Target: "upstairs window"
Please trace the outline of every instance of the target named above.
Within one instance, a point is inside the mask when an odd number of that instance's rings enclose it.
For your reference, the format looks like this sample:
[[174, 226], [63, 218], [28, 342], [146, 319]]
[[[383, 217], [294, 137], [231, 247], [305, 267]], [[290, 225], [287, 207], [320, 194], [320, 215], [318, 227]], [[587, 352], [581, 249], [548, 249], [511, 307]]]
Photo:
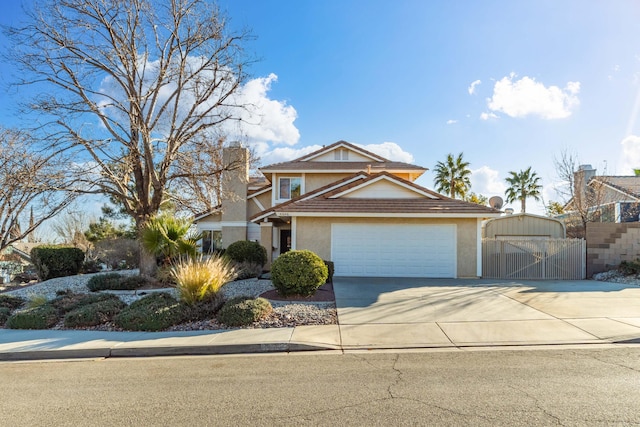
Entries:
[[279, 200], [288, 200], [300, 196], [301, 192], [301, 178], [279, 178]]
[[340, 161], [342, 160], [343, 161], [348, 160], [348, 150], [344, 149], [336, 149], [334, 153], [334, 160]]

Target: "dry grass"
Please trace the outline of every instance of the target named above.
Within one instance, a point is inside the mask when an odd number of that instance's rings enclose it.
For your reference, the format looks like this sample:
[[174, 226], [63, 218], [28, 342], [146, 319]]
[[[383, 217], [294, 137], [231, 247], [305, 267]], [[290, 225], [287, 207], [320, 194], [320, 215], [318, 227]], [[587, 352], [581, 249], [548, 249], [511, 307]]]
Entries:
[[225, 258], [215, 256], [208, 258], [202, 258], [182, 260], [177, 263], [172, 267], [171, 271], [177, 287], [181, 300], [188, 304], [194, 304], [201, 301], [214, 298], [223, 286], [227, 283], [235, 279], [237, 274], [235, 269], [231, 263]]

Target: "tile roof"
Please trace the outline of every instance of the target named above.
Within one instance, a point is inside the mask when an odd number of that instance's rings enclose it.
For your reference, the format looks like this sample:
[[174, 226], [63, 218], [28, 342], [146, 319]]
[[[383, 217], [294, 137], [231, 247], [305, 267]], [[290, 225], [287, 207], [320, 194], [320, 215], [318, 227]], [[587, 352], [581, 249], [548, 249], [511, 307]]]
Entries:
[[597, 176], [591, 179], [596, 180], [605, 183], [618, 190], [625, 193], [637, 198], [640, 198], [640, 176]]
[[[268, 173], [274, 171], [322, 171], [326, 170], [331, 171], [367, 171], [370, 165], [372, 172], [385, 170], [402, 171], [426, 171], [427, 168], [407, 163], [388, 160], [383, 157], [359, 147], [345, 141], [340, 141], [293, 160], [269, 165], [259, 168], [264, 173]], [[380, 160], [358, 161], [337, 161], [331, 162], [325, 161], [319, 162], [309, 161], [309, 159], [340, 145], [349, 147], [364, 154]]]
[[[443, 216], [447, 215], [496, 216], [500, 211], [489, 207], [449, 198], [413, 183], [385, 172], [374, 174], [362, 174], [362, 178], [352, 182], [348, 182], [359, 174], [343, 179], [344, 184], [332, 189], [335, 183], [273, 207], [257, 215], [253, 219], [261, 217], [268, 213], [316, 213], [320, 215], [325, 214], [369, 214], [376, 213]], [[400, 198], [396, 199], [388, 198], [368, 198], [364, 199], [354, 198], [330, 198], [347, 190], [365, 184], [381, 176], [386, 176], [400, 183], [432, 196], [433, 199], [416, 194], [416, 198]]]
[[372, 172], [385, 170], [402, 171], [426, 171], [427, 168], [402, 162], [389, 161], [383, 162], [375, 162], [371, 161], [365, 162], [352, 162], [346, 161], [324, 162], [296, 161], [290, 161], [288, 162], [278, 163], [261, 168], [261, 171], [268, 173], [274, 171], [319, 171], [323, 170], [336, 171], [344, 170], [345, 171], [367, 171], [370, 165]]
[[358, 151], [362, 153], [371, 157], [379, 159], [382, 161], [388, 161], [387, 159], [363, 148], [357, 146], [344, 140], [341, 140], [327, 146], [324, 146], [320, 149], [305, 155], [301, 157], [293, 160], [296, 161], [300, 161], [309, 159], [314, 157], [324, 152], [328, 152], [335, 147], [339, 146], [343, 146], [348, 147], [355, 151]]

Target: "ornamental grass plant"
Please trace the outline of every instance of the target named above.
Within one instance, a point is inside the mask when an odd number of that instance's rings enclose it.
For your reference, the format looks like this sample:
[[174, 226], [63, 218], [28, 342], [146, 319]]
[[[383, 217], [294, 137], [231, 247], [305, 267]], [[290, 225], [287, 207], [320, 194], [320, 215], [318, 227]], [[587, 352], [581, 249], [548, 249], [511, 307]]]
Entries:
[[181, 300], [186, 303], [192, 305], [202, 301], [214, 298], [225, 284], [235, 279], [237, 274], [232, 262], [225, 258], [218, 256], [214, 256], [207, 258], [200, 257], [195, 259], [182, 259], [173, 266], [171, 271], [177, 287]]

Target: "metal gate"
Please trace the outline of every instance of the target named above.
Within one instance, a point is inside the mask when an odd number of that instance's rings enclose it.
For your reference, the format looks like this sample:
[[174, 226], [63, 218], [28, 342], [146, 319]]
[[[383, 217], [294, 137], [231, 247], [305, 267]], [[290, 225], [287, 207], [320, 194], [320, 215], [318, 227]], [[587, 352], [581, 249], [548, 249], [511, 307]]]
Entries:
[[511, 279], [545, 279], [568, 280], [584, 279], [586, 275], [586, 243], [584, 239], [556, 239], [546, 238], [534, 239], [482, 239], [482, 259], [483, 277], [488, 278]]

